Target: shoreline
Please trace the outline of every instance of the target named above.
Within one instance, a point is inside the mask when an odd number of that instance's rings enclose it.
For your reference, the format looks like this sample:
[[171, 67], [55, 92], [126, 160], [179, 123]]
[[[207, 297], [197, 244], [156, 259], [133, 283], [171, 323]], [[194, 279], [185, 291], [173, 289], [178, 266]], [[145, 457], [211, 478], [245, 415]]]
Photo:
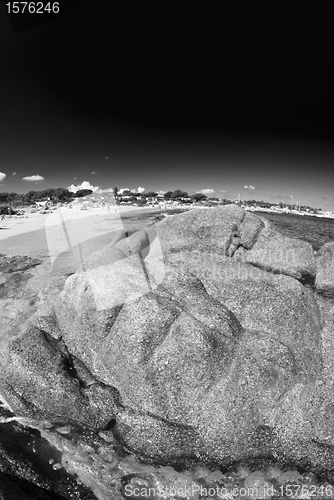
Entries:
[[[47, 219], [54, 217], [56, 213], [61, 213], [68, 220], [79, 220], [84, 218], [97, 217], [125, 218], [125, 214], [129, 217], [134, 217], [138, 214], [142, 215], [152, 213], [166, 213], [179, 210], [183, 212], [185, 207], [164, 209], [160, 207], [145, 207], [121, 206], [117, 207], [117, 212], [112, 206], [109, 210], [100, 207], [96, 208], [91, 208], [86, 211], [75, 207], [71, 208], [65, 206], [53, 210], [47, 213], [42, 213], [36, 212], [30, 213], [30, 208], [24, 209], [25, 215], [18, 216], [13, 215], [9, 218], [0, 220], [0, 248], [2, 241], [13, 236], [19, 235], [44, 228]], [[334, 220], [334, 216], [320, 214], [316, 214], [294, 211], [295, 212], [288, 211], [274, 210], [257, 208], [241, 207], [250, 212], [259, 214], [264, 213], [279, 215], [283, 215], [307, 217], [314, 217], [326, 220]], [[217, 207], [192, 206], [194, 207], [187, 207], [187, 210], [211, 208]]]
[[[118, 229], [141, 229], [147, 222], [150, 216], [159, 215], [171, 216], [170, 212], [177, 213], [183, 213], [184, 209], [165, 210], [158, 207], [146, 207], [141, 208], [119, 206], [116, 212], [113, 206], [109, 211], [105, 208], [91, 208], [86, 211], [78, 208], [59, 207], [51, 212], [43, 214], [39, 213], [30, 213], [30, 208], [25, 210], [25, 216], [14, 216], [0, 221], [0, 254], [11, 255], [20, 255], [35, 256], [41, 258], [47, 257], [56, 258], [59, 253], [66, 251], [71, 247], [77, 247], [79, 243], [91, 240], [94, 248], [98, 250], [99, 239], [102, 246], [108, 243], [108, 236]], [[246, 211], [252, 212], [257, 215], [288, 216], [292, 218], [300, 215], [302, 220], [312, 219], [332, 223], [333, 218], [312, 214], [304, 214], [267, 210], [250, 210], [244, 207]], [[193, 209], [200, 208], [209, 208], [207, 207], [193, 207]]]
[[[0, 221], [0, 254], [13, 255], [31, 255], [35, 252], [40, 253], [42, 258], [46, 251], [49, 257], [50, 246], [62, 247], [75, 246], [79, 240], [83, 241], [106, 235], [124, 227], [123, 221], [129, 223], [131, 219], [139, 225], [141, 220], [145, 220], [158, 211], [152, 208], [136, 209], [121, 206], [117, 212], [98, 208], [85, 211], [60, 207], [62, 208], [46, 214], [34, 213], [24, 216], [13, 216], [9, 219]], [[69, 240], [66, 245], [63, 240]]]
[[329, 220], [334, 220], [334, 215], [332, 216], [325, 215], [321, 214], [316, 214], [294, 211], [296, 212], [288, 211], [280, 211], [265, 209], [251, 209], [244, 207], [246, 211], [257, 213], [267, 213], [279, 215], [299, 216], [314, 217]]
[[[59, 208], [48, 213], [32, 213], [28, 210], [25, 211], [25, 215], [19, 216], [14, 215], [9, 218], [0, 221], [0, 242], [5, 239], [15, 235], [41, 229], [45, 226], [45, 222], [47, 219], [54, 218], [56, 213], [61, 214], [67, 218], [67, 220], [78, 220], [95, 216], [119, 218], [120, 215], [125, 213], [134, 212], [142, 214], [154, 212], [158, 210], [153, 208], [137, 209], [134, 207], [119, 207], [117, 211], [103, 209], [101, 208], [94, 208], [86, 211], [79, 209], [64, 207]], [[11, 229], [10, 233], [6, 232]]]

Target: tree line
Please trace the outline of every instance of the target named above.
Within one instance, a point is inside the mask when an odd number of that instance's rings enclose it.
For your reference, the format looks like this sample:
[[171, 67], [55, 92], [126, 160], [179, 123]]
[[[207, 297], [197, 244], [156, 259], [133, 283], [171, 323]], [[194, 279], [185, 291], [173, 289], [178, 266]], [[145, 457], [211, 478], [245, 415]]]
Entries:
[[[18, 194], [14, 192], [9, 193], [5, 192], [0, 193], [0, 205], [10, 206], [14, 207], [26, 205], [31, 205], [37, 201], [45, 201], [49, 199], [52, 203], [68, 203], [72, 201], [76, 198], [84, 197], [93, 193], [91, 189], [82, 189], [74, 193], [64, 188], [51, 188], [40, 191], [30, 191], [25, 194]], [[220, 200], [215, 197], [208, 197], [202, 193], [197, 193], [190, 195], [187, 192], [180, 189], [172, 191], [167, 191], [164, 195], [164, 200], [169, 201], [197, 202], [198, 201], [220, 201], [224, 203], [231, 203], [231, 200]], [[119, 203], [125, 199], [131, 202], [141, 203], [145, 204], [149, 200], [157, 196], [158, 192], [152, 191], [145, 193], [133, 192], [129, 190], [124, 190], [121, 194], [116, 186], [113, 190], [116, 203]], [[270, 208], [272, 203], [254, 200], [244, 200], [242, 204], [257, 206], [264, 208]], [[300, 206], [301, 211], [308, 211], [316, 214], [319, 211], [309, 206]], [[282, 202], [278, 204], [281, 208], [286, 207], [291, 209], [294, 207], [289, 204], [283, 204]]]
[[[89, 189], [78, 190], [75, 194], [67, 189], [59, 187], [60, 188], [51, 188], [40, 191], [30, 191], [25, 194], [18, 194], [14, 192], [9, 193], [5, 192], [0, 193], [0, 204], [6, 204], [14, 206], [23, 205], [30, 205], [37, 201], [44, 201], [49, 200], [53, 202], [68, 202], [73, 201], [74, 198], [83, 197], [91, 194], [94, 192]], [[195, 201], [206, 200], [218, 200], [218, 198], [209, 198], [205, 195], [201, 193], [197, 193], [190, 195], [186, 192], [178, 189], [173, 191], [167, 191], [164, 195], [164, 200], [179, 200], [183, 198], [188, 198]], [[114, 196], [116, 201], [120, 200], [124, 197], [130, 197], [130, 201], [134, 201], [140, 198], [145, 199], [149, 199], [157, 196], [158, 192], [151, 191], [144, 193], [137, 193], [127, 190], [120, 193], [117, 187], [113, 188]]]
[[92, 193], [92, 190], [86, 189], [78, 190], [75, 194], [67, 189], [63, 188], [50, 188], [45, 190], [39, 191], [30, 191], [25, 194], [18, 194], [13, 192], [9, 193], [4, 192], [0, 193], [0, 204], [6, 204], [14, 206], [23, 205], [30, 205], [37, 201], [45, 201], [49, 199], [54, 203], [61, 202], [68, 202], [72, 201], [76, 198], [85, 196]]
[[[186, 201], [185, 198], [189, 198], [189, 201], [214, 200], [219, 201], [219, 199], [213, 197], [209, 198], [202, 193], [197, 193], [190, 195], [186, 192], [179, 189], [172, 191], [167, 191], [164, 195], [164, 200], [181, 200]], [[135, 201], [139, 198], [148, 199], [156, 197], [158, 193], [154, 191], [150, 191], [146, 193], [135, 193], [129, 190], [124, 190], [121, 194], [116, 186], [113, 190], [114, 196], [116, 201], [121, 201], [125, 198], [131, 201]]]

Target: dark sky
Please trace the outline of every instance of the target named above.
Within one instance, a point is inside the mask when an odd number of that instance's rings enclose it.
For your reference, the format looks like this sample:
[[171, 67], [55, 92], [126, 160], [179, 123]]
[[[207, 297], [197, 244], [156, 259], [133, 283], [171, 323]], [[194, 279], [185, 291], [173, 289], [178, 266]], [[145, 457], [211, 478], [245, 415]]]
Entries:
[[[332, 53], [334, 21], [326, 2], [296, 2], [283, 4], [270, 2], [224, 2], [220, 11], [200, 3], [197, 9], [190, 3], [188, 10], [166, 4], [147, 8], [124, 4], [123, 11], [108, 0], [91, 1], [81, 0], [72, 10], [59, 18], [41, 25], [13, 33], [6, 12], [5, 2], [0, 3], [0, 170], [0, 191], [24, 192], [87, 182], [103, 189], [111, 187], [153, 190], [183, 189], [189, 192], [205, 190], [215, 196], [234, 198], [240, 193], [247, 199], [262, 199], [274, 202], [292, 200], [334, 211], [333, 84], [331, 74], [334, 70]], [[36, 175], [44, 178], [38, 182], [22, 179]]]

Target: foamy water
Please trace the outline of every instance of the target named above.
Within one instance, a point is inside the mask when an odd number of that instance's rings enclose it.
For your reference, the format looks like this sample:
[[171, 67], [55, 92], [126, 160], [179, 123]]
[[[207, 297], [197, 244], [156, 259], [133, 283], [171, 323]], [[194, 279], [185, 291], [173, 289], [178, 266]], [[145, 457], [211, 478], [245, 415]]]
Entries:
[[[100, 500], [120, 500], [126, 498], [198, 499], [205, 497], [214, 499], [273, 498], [283, 491], [288, 484], [302, 484], [310, 490], [312, 486], [321, 486], [312, 473], [301, 474], [295, 469], [284, 471], [274, 465], [252, 469], [246, 466], [239, 465], [234, 470], [224, 471], [201, 466], [194, 467], [181, 471], [169, 466], [152, 465], [143, 463], [133, 454], [121, 455], [117, 450], [117, 445], [111, 431], [104, 431], [95, 436], [86, 436], [79, 434], [69, 426], [56, 428], [46, 421], [39, 421], [14, 417], [2, 418], [0, 420], [2, 426], [17, 420], [21, 425], [40, 431], [40, 440], [46, 439], [50, 445], [60, 452], [60, 460], [56, 461], [46, 453], [45, 460], [54, 471], [62, 470], [76, 477], [79, 485], [85, 485]], [[32, 446], [35, 451], [39, 448], [38, 438], [35, 438]], [[293, 498], [308, 498], [305, 494]]]

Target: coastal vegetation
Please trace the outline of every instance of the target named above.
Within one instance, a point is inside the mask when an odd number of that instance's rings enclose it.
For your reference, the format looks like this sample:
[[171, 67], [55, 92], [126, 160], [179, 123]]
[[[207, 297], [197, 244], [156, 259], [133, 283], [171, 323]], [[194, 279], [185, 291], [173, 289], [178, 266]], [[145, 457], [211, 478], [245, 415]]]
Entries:
[[50, 188], [45, 190], [39, 191], [30, 191], [25, 194], [18, 194], [14, 192], [8, 193], [4, 192], [0, 193], [0, 204], [9, 204], [13, 206], [26, 205], [30, 205], [37, 201], [41, 201], [50, 200], [53, 202], [68, 202], [73, 201], [74, 198], [82, 197], [92, 193], [92, 191], [88, 189], [84, 189], [80, 190], [75, 193], [72, 192], [67, 189], [59, 187], [60, 188]]
[[[164, 202], [179, 202], [183, 204], [201, 203], [208, 206], [216, 206], [218, 203], [222, 205], [235, 203], [246, 208], [249, 207], [264, 209], [293, 210], [297, 208], [292, 204], [279, 203], [273, 204], [269, 202], [254, 200], [236, 200], [214, 197], [209, 197], [200, 192], [189, 194], [185, 191], [178, 189], [160, 194], [154, 191], [150, 191], [146, 193], [139, 193], [128, 190], [120, 190], [114, 186], [113, 191], [114, 200], [116, 204], [135, 204], [139, 206], [149, 203]], [[82, 198], [86, 196], [94, 194], [92, 190], [88, 189], [81, 189], [76, 192], [72, 192], [65, 188], [60, 187], [58, 188], [51, 188], [39, 191], [30, 191], [25, 194], [20, 194], [13, 192], [8, 193], [4, 192], [0, 193], [0, 213], [7, 213], [8, 207], [14, 208], [32, 205], [36, 202], [49, 201], [53, 204], [62, 203], [71, 203], [77, 198]], [[323, 210], [304, 205], [299, 205], [297, 211], [316, 215], [321, 214]]]

